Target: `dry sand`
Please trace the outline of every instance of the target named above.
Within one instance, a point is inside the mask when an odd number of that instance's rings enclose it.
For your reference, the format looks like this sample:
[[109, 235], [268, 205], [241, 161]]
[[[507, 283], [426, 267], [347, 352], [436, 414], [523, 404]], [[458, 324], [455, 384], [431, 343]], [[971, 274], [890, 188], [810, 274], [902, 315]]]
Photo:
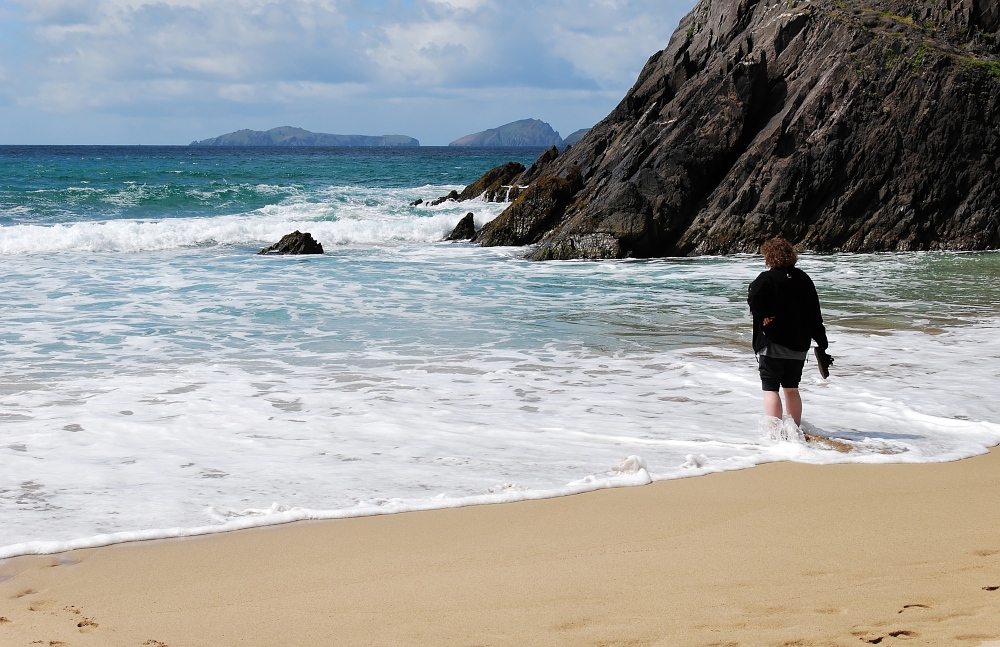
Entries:
[[302, 523], [193, 539], [140, 543], [41, 557], [16, 558], [0, 566], [0, 645], [203, 646], [254, 645], [546, 646], [829, 645], [982, 645], [1000, 637], [1000, 451], [951, 464], [878, 466], [773, 464], [742, 471], [542, 501], [338, 521]]

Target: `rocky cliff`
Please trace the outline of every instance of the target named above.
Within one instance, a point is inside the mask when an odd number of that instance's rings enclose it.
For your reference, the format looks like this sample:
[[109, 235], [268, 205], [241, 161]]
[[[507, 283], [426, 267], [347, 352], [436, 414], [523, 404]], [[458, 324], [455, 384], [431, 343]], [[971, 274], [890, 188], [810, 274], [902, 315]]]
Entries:
[[562, 146], [563, 141], [558, 132], [553, 130], [548, 123], [534, 119], [524, 119], [478, 133], [467, 135], [450, 143], [449, 146], [483, 147], [533, 147]]
[[408, 136], [400, 135], [367, 136], [363, 135], [341, 135], [311, 132], [300, 128], [286, 126], [271, 129], [267, 131], [241, 130], [218, 137], [192, 142], [191, 146], [266, 146], [301, 147], [415, 147], [420, 145], [418, 140]]
[[861, 251], [1000, 248], [1000, 33], [1000, 0], [925, 0], [916, 4], [891, 1], [821, 0], [768, 3], [751, 0], [701, 0], [681, 22], [667, 48], [651, 57], [634, 86], [616, 109], [567, 152], [544, 158], [509, 183], [526, 187], [505, 211], [476, 235], [483, 245], [534, 244], [532, 259], [644, 257], [756, 251], [763, 240], [781, 234], [804, 249]]

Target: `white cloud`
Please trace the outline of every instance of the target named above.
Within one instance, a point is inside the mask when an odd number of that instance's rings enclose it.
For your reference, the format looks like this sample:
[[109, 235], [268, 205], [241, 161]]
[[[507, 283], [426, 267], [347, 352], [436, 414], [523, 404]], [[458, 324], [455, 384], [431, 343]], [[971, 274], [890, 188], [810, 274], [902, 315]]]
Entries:
[[643, 6], [650, 3], [623, 0], [592, 0], [583, 12], [565, 11], [565, 19], [556, 21], [553, 9], [549, 15], [552, 32], [549, 42], [551, 54], [572, 62], [579, 74], [593, 79], [603, 87], [620, 86], [623, 75], [636, 69], [636, 61], [644, 62], [651, 55], [665, 47], [680, 17], [680, 13], [643, 11]]
[[[10, 104], [38, 112], [38, 123], [48, 114], [147, 114], [152, 122], [198, 110], [222, 120], [235, 111], [252, 110], [283, 124], [293, 101], [309, 104], [313, 113], [351, 109], [379, 116], [378, 101], [418, 105], [438, 101], [436, 110], [467, 111], [485, 95], [516, 95], [525, 107], [509, 118], [533, 117], [555, 119], [539, 111], [552, 100], [529, 98], [562, 94], [568, 100], [593, 102], [593, 114], [607, 113], [632, 83], [648, 56], [665, 46], [680, 16], [693, 5], [693, 0], [552, 0], [543, 4], [532, 0], [307, 0], [0, 0], [0, 10], [17, 13], [18, 46], [0, 44], [0, 91]], [[396, 130], [392, 124], [371, 124], [371, 132]]]
[[475, 27], [468, 27], [452, 21], [418, 23], [411, 25], [387, 25], [383, 30], [383, 39], [366, 51], [378, 68], [380, 77], [395, 82], [401, 81], [417, 85], [449, 85], [459, 70], [464, 70], [481, 62], [490, 48], [490, 38]]
[[487, 7], [491, 4], [490, 0], [430, 0], [430, 4], [444, 7], [451, 10], [474, 11]]

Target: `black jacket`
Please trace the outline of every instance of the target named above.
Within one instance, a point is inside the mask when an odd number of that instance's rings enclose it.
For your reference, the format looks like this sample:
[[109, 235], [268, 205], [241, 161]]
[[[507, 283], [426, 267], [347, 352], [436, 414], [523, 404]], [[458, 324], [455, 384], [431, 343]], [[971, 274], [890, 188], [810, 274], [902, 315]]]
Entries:
[[[817, 293], [813, 283], [807, 274], [798, 268], [773, 268], [761, 273], [750, 285], [748, 291], [748, 302], [753, 318], [753, 347], [756, 354], [771, 341], [796, 351], [805, 351], [809, 349], [812, 338], [816, 340], [818, 347], [825, 351], [828, 345]], [[766, 326], [763, 325], [763, 320], [771, 317], [775, 319]]]

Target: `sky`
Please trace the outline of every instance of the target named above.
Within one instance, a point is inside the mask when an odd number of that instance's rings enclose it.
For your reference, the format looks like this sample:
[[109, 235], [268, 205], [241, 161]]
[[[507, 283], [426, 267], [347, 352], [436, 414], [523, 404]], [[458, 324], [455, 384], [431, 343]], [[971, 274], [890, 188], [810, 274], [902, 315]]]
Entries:
[[666, 46], [681, 17], [695, 5], [689, 0], [0, 0], [0, 144], [183, 144], [245, 128], [264, 130], [279, 126], [295, 126], [318, 132], [373, 135], [402, 134], [418, 138], [425, 145], [444, 145], [464, 135], [525, 118], [543, 119], [565, 136], [604, 118], [629, 90], [648, 57]]

